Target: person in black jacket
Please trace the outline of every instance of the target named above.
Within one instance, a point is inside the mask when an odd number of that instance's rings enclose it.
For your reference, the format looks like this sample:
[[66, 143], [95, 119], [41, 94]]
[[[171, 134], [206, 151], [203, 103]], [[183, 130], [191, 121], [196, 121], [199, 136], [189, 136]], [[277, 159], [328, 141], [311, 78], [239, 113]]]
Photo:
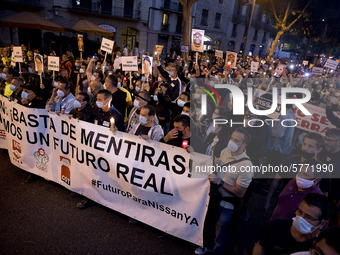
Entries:
[[122, 116], [125, 116], [126, 106], [127, 106], [126, 99], [126, 93], [121, 90], [117, 88], [118, 81], [117, 77], [113, 75], [109, 75], [105, 80], [104, 88], [112, 93], [112, 97], [111, 104], [112, 105], [120, 112]]
[[88, 94], [84, 92], [80, 92], [77, 97], [75, 103], [75, 108], [70, 112], [70, 116], [79, 120], [80, 120], [93, 123], [93, 116], [92, 109], [90, 105], [90, 99]]

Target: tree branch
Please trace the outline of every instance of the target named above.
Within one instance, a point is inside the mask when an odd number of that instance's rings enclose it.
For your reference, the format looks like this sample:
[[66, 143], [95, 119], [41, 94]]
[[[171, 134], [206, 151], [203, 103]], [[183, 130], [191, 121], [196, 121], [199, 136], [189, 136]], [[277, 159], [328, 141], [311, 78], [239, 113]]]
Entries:
[[270, 0], [272, 7], [275, 19], [276, 19], [279, 24], [281, 21], [278, 17], [276, 11], [273, 1], [274, 0]]
[[179, 0], [180, 3], [183, 7], [186, 6], [187, 1], [181, 0]]
[[288, 26], [286, 28], [288, 31], [292, 26], [292, 25], [296, 23], [302, 16], [312, 1], [313, 0], [310, 0], [306, 5], [299, 16]]
[[285, 24], [287, 20], [288, 16], [288, 15], [290, 12], [292, 0], [289, 0], [287, 6], [284, 17], [283, 21], [284, 23]]

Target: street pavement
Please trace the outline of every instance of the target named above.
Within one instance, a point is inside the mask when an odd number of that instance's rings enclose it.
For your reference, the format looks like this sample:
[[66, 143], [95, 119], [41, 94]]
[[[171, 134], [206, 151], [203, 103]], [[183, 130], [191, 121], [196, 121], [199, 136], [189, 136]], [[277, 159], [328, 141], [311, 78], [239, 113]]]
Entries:
[[[78, 209], [76, 205], [82, 198], [72, 198], [70, 191], [59, 185], [41, 178], [31, 183], [24, 183], [28, 173], [12, 165], [6, 151], [0, 149], [0, 255], [17, 255], [64, 254], [98, 255], [105, 254], [133, 254], [163, 254], [168, 255], [193, 254], [196, 246], [192, 244], [169, 235], [160, 238], [158, 230], [141, 223], [134, 225], [129, 223], [129, 218], [121, 214], [97, 204], [83, 210]], [[264, 196], [262, 189], [256, 186], [250, 198], [249, 207], [250, 216], [248, 221], [241, 221], [235, 233], [237, 241], [237, 254], [250, 254], [253, 245], [257, 237], [258, 231], [268, 218], [262, 209], [261, 202]]]

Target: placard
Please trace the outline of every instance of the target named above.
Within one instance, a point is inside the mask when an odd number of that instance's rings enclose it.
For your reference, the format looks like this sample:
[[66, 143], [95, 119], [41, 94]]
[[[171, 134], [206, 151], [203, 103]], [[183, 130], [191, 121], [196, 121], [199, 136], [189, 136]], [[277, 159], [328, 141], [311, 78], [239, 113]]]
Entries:
[[215, 56], [219, 58], [223, 58], [223, 51], [219, 50], [215, 50]]
[[122, 57], [121, 58], [122, 70], [125, 71], [138, 71], [138, 63], [137, 56], [124, 56]]
[[110, 54], [112, 53], [114, 44], [114, 41], [112, 40], [107, 39], [103, 37], [102, 40], [101, 46], [101, 50], [102, 50]]
[[22, 49], [20, 46], [18, 47], [13, 47], [14, 59], [14, 61], [18, 63], [22, 63], [23, 62]]
[[309, 62], [306, 60], [305, 59], [302, 63], [302, 65], [307, 66], [308, 66]]
[[145, 77], [150, 78], [152, 78], [149, 76], [153, 76], [152, 75], [153, 59], [154, 58], [146, 55], [143, 55], [142, 62], [142, 75], [143, 73]]
[[254, 73], [258, 72], [259, 66], [259, 62], [252, 61], [251, 64], [251, 72], [256, 72]]
[[59, 57], [49, 56], [48, 57], [48, 70], [55, 71], [59, 71]]
[[160, 57], [162, 55], [162, 51], [164, 46], [162, 45], [155, 45], [154, 48], [153, 56], [156, 57], [156, 56]]
[[78, 49], [80, 52], [83, 52], [84, 50], [83, 35], [79, 34], [77, 35]]
[[189, 47], [185, 45], [181, 45], [181, 52], [188, 52], [189, 51]]
[[226, 54], [226, 60], [225, 64], [229, 66], [231, 68], [236, 68], [237, 57], [237, 53], [232, 51], [227, 51]]
[[43, 63], [43, 56], [39, 54], [34, 54], [35, 69], [38, 74], [39, 75], [40, 75], [44, 72]]
[[192, 33], [191, 48], [192, 51], [201, 52], [203, 52], [204, 42], [204, 35], [205, 31], [204, 30], [192, 29]]
[[326, 68], [333, 69], [331, 70], [336, 70], [337, 66], [338, 66], [338, 62], [334, 60], [328, 59], [327, 60], [324, 66]]
[[312, 75], [315, 75], [322, 76], [323, 74], [324, 69], [319, 67], [313, 67], [312, 70]]

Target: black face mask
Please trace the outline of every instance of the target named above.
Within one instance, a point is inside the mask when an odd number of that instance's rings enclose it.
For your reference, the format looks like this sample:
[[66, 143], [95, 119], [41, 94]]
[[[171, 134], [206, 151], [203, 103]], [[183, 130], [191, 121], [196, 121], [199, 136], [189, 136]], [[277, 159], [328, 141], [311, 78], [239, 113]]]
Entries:
[[183, 137], [183, 131], [179, 131], [178, 129], [177, 133], [178, 131], [177, 137], [178, 135], [178, 139], [179, 138]]
[[312, 159], [315, 155], [315, 153], [309, 153], [305, 151], [301, 150], [300, 152], [303, 157], [308, 160]]

